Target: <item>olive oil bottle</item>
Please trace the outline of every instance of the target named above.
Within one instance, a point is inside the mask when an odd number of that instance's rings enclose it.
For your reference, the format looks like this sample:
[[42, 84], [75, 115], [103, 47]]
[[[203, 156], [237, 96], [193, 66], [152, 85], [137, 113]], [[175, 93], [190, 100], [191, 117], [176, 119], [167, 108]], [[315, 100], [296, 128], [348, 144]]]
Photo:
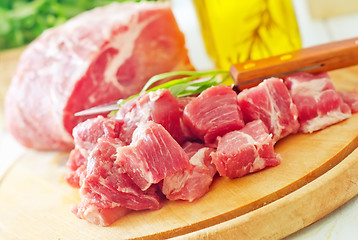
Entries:
[[207, 52], [214, 62], [217, 68], [229, 69], [232, 63], [242, 62], [248, 60], [253, 60], [276, 55], [301, 48], [301, 40], [293, 6], [291, 0], [192, 0], [196, 10]]

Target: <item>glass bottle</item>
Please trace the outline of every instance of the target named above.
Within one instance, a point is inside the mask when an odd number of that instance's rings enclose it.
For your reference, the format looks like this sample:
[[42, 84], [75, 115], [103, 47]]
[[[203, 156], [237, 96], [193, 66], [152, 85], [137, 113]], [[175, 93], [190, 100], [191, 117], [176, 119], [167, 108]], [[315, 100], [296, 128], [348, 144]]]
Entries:
[[231, 64], [248, 60], [254, 60], [271, 56], [276, 55], [301, 48], [301, 40], [294, 10], [291, 0], [192, 0], [196, 10], [206, 49], [209, 55], [214, 62], [217, 68], [224, 69], [229, 69]]

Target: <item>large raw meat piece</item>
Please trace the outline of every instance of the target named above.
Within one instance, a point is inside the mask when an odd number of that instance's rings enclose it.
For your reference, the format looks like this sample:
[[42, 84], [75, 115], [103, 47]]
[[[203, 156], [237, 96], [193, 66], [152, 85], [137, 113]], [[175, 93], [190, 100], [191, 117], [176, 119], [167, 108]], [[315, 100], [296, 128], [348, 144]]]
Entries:
[[186, 52], [184, 36], [178, 27], [168, 2], [144, 2], [138, 3], [114, 3], [108, 6], [92, 10], [79, 15], [61, 26], [45, 31], [42, 35], [29, 45], [21, 57], [6, 98], [5, 110], [8, 128], [14, 137], [21, 143], [27, 147], [39, 149], [70, 149], [74, 146], [71, 134], [73, 127], [88, 117], [75, 117], [74, 113], [93, 106], [127, 97], [138, 92], [152, 75], [175, 70], [193, 70]]
[[149, 92], [142, 95], [129, 101], [122, 106], [116, 114], [115, 118], [123, 122], [120, 133], [120, 139], [128, 144], [130, 144], [132, 140], [132, 135], [139, 124], [149, 122], [147, 121], [152, 121], [162, 125], [174, 138], [179, 144], [182, 142], [183, 138], [180, 121], [182, 113], [180, 112], [179, 105], [176, 98], [172, 95], [170, 91], [166, 89], [161, 89], [154, 92]]
[[327, 127], [350, 117], [351, 113], [350, 107], [342, 100], [341, 96], [337, 93], [331, 80], [327, 73], [322, 73], [314, 75], [307, 73], [296, 73], [285, 78], [285, 82], [291, 94], [292, 98], [298, 109], [300, 126], [300, 132], [306, 133], [310, 133]]
[[237, 95], [231, 88], [224, 85], [219, 85], [209, 88], [202, 92], [199, 96], [188, 103], [184, 109], [183, 120], [184, 124], [189, 128], [196, 137], [202, 140], [207, 144], [212, 144], [218, 136], [222, 136], [230, 131], [237, 130], [243, 127], [244, 123], [240, 109], [237, 103]]
[[297, 106], [294, 104], [287, 88], [281, 79], [275, 78], [271, 78], [265, 80], [257, 86], [244, 90], [238, 94], [238, 103], [242, 111], [245, 122], [248, 122], [259, 119], [263, 121], [269, 131], [273, 136], [274, 143], [280, 139], [292, 133], [296, 133], [299, 127]]
[[230, 132], [219, 138], [217, 151], [211, 154], [213, 160], [212, 160], [221, 176], [226, 176], [232, 178], [242, 177], [244, 175], [258, 171], [270, 166], [275, 166], [279, 164], [281, 160], [280, 155], [274, 152], [274, 142], [272, 139], [272, 134], [269, 134], [265, 125], [261, 120], [255, 120], [245, 125], [245, 127], [240, 130]]
[[158, 183], [165, 178], [185, 169], [190, 167], [189, 159], [185, 152], [163, 126], [151, 121], [139, 125], [133, 134], [133, 139], [130, 145], [117, 149], [117, 162], [140, 188], [144, 191], [148, 189], [153, 184]]
[[191, 166], [183, 171], [177, 173], [164, 179], [162, 189], [164, 195], [170, 200], [185, 200], [191, 202], [201, 197], [207, 193], [212, 182], [213, 178], [217, 171], [215, 165], [211, 162], [211, 158], [210, 153], [214, 151], [214, 149], [199, 143], [187, 142], [183, 146], [184, 150], [190, 159], [189, 161]]

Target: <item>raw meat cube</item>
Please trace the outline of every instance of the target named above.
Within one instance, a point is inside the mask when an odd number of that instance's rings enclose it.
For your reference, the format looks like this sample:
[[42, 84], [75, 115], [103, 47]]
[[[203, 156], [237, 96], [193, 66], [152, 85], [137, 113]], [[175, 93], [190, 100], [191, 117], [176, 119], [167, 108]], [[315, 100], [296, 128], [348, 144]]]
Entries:
[[160, 198], [155, 192], [151, 191], [143, 192], [139, 188], [116, 162], [117, 154], [117, 149], [123, 147], [123, 143], [117, 139], [100, 138], [96, 147], [91, 153], [88, 159], [87, 175], [80, 189], [81, 196], [90, 198], [94, 195], [100, 195], [101, 199], [120, 204], [120, 206], [128, 208], [133, 210], [154, 209], [160, 208]]
[[211, 162], [211, 158], [210, 153], [214, 151], [214, 149], [199, 143], [187, 142], [182, 146], [184, 150], [190, 159], [190, 163], [191, 167], [175, 174], [164, 179], [163, 184], [162, 190], [164, 195], [170, 200], [186, 200], [190, 202], [200, 198], [208, 192], [214, 176], [217, 171], [215, 165]]
[[148, 189], [151, 185], [159, 182], [165, 178], [178, 172], [190, 167], [189, 160], [183, 149], [181, 147], [165, 129], [163, 126], [154, 122], [149, 122], [144, 124], [140, 124], [133, 134], [133, 139], [130, 145], [117, 149], [117, 162], [140, 188], [144, 191]]
[[231, 88], [224, 85], [219, 85], [207, 89], [201, 93], [198, 97], [187, 104], [184, 110], [183, 119], [184, 124], [189, 128], [196, 137], [204, 141], [205, 143], [210, 144], [214, 143], [217, 137], [234, 130], [238, 130], [244, 126], [244, 123], [240, 109], [237, 103], [237, 95]]
[[100, 138], [96, 146], [91, 152], [88, 159], [87, 169], [87, 173], [81, 185], [80, 191], [81, 203], [76, 206], [73, 211], [78, 217], [99, 225], [109, 225], [120, 217], [127, 213], [129, 210], [158, 209], [161, 207], [161, 199], [154, 186], [146, 191], [142, 191], [119, 166], [115, 163], [117, 150], [124, 145], [119, 139], [107, 138]]
[[72, 187], [79, 188], [84, 179], [86, 175], [87, 163], [87, 158], [83, 157], [78, 148], [74, 148], [70, 153], [69, 158], [66, 164], [68, 171], [65, 177], [65, 179]]
[[337, 90], [338, 93], [341, 97], [344, 102], [349, 105], [350, 108], [352, 113], [357, 113], [358, 111], [358, 93], [355, 91]]
[[275, 166], [279, 164], [281, 160], [281, 158], [279, 154], [274, 153], [274, 143], [264, 123], [260, 120], [255, 120], [255, 121], [248, 123], [245, 127], [240, 130], [233, 131], [226, 134], [222, 137], [219, 137], [219, 141], [217, 151], [211, 154], [213, 160], [212, 160], [221, 176], [227, 176], [231, 178], [236, 178], [244, 176], [244, 175], [258, 171], [270, 166]]
[[307, 133], [311, 133], [315, 131], [320, 130], [350, 117], [351, 113], [350, 107], [345, 103], [343, 101], [339, 94], [337, 93], [331, 80], [327, 73], [322, 73], [314, 75], [307, 73], [296, 73], [285, 78], [285, 82], [291, 94], [292, 98], [298, 109], [300, 126], [300, 132]]
[[98, 139], [102, 137], [117, 138], [119, 133], [122, 122], [114, 119], [106, 118], [99, 116], [96, 118], [89, 119], [77, 125], [73, 130], [73, 134], [75, 142], [75, 149], [72, 150], [70, 154], [69, 159], [67, 162], [68, 172], [65, 178], [70, 185], [74, 187], [80, 187], [82, 181], [86, 175], [87, 164], [87, 160], [90, 152], [96, 147]]
[[272, 134], [274, 142], [276, 142], [280, 139], [290, 134], [296, 133], [299, 127], [297, 108], [293, 102], [288, 90], [282, 80], [277, 78], [271, 78], [265, 80], [257, 86], [244, 90], [238, 94], [238, 102], [243, 114], [243, 117], [246, 123], [251, 121], [261, 119], [266, 126], [269, 132]]
[[117, 113], [115, 117], [117, 119], [123, 121], [123, 123], [120, 134], [120, 139], [128, 144], [130, 144], [132, 140], [132, 135], [139, 124], [148, 122], [149, 121], [153, 121], [163, 126], [173, 137], [179, 143], [181, 143], [183, 139], [183, 134], [181, 130], [180, 120], [181, 116], [179, 105], [176, 98], [172, 95], [170, 91], [166, 89], [161, 89], [154, 92], [146, 93], [125, 103]]
[[97, 140], [102, 137], [118, 138], [122, 123], [122, 121], [117, 120], [109, 118], [105, 118], [102, 116], [97, 116], [99, 117], [89, 119], [77, 125], [73, 130], [73, 135], [75, 143], [76, 148], [78, 148], [82, 155], [87, 158], [90, 152], [93, 150], [97, 143]]
[[90, 223], [102, 226], [107, 226], [111, 224], [131, 211], [131, 210], [121, 207], [109, 202], [104, 203], [93, 198], [94, 199], [87, 199], [74, 207], [73, 207], [72, 211], [78, 218], [83, 219]]

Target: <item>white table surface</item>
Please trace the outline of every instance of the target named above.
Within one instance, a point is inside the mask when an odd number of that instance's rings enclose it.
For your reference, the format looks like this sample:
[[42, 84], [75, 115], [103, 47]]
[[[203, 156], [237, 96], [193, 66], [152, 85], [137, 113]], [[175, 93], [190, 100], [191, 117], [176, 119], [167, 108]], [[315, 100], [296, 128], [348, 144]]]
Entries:
[[[310, 46], [330, 41], [354, 37], [358, 36], [358, 13], [324, 20], [314, 20], [310, 17], [306, 1], [304, 0], [293, 0], [303, 42], [303, 46]], [[358, 197], [355, 197], [344, 205], [322, 219], [303, 229], [287, 237], [286, 240], [317, 239], [328, 239], [332, 240], [343, 239], [358, 239]], [[213, 64], [206, 54], [200, 34], [199, 26], [196, 22], [196, 16], [192, 5], [191, 0], [171, 0], [173, 6], [173, 10], [178, 22], [179, 26], [186, 36], [187, 47], [189, 51], [189, 55], [194, 66], [199, 70], [205, 70], [213, 68]], [[18, 144], [6, 130], [0, 128], [0, 152], [3, 157], [0, 161], [0, 185], [2, 179], [7, 175], [3, 175], [8, 169], [25, 150], [23, 147]]]

